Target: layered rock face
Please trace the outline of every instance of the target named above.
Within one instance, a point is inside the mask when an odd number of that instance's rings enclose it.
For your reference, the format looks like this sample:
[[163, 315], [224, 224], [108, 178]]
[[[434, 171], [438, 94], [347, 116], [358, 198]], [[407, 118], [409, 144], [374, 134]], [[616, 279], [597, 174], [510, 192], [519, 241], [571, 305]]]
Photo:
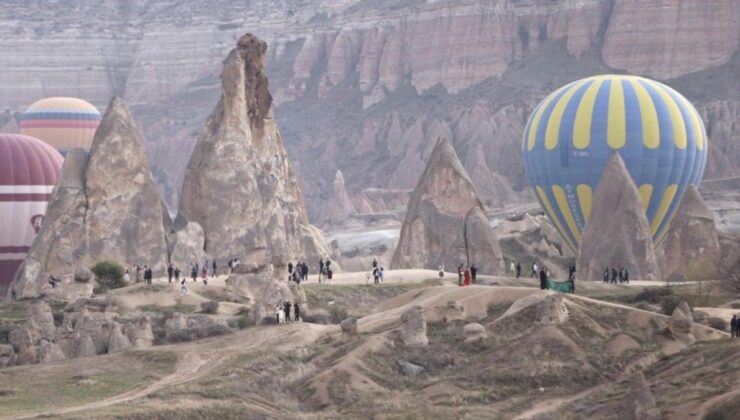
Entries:
[[244, 266], [255, 272], [285, 267], [290, 259], [309, 256], [317, 260], [323, 240], [315, 237], [317, 232], [309, 229], [303, 202], [296, 178], [288, 159], [272, 111], [272, 99], [264, 71], [266, 44], [251, 34], [245, 34], [225, 60], [221, 80], [223, 88], [222, 96], [210, 117], [187, 166], [178, 216], [201, 225], [205, 235], [205, 251], [214, 258], [223, 259], [238, 257]]
[[11, 286], [18, 298], [34, 297], [46, 293], [48, 276], [53, 275], [63, 280], [61, 288], [72, 282], [75, 270], [80, 267], [88, 267], [98, 260], [112, 260], [124, 265], [139, 264], [161, 269], [167, 260], [167, 251], [161, 202], [149, 168], [148, 160], [137, 129], [129, 112], [120, 98], [114, 98], [110, 103], [95, 135], [89, 154], [73, 149], [64, 165], [61, 177], [51, 199], [44, 224]]
[[713, 213], [706, 204], [697, 190], [694, 186], [689, 186], [683, 197], [676, 215], [671, 222], [670, 229], [661, 246], [664, 251], [664, 260], [663, 275], [670, 279], [675, 278], [680, 280], [713, 278], [719, 265], [721, 256], [719, 240]]
[[[658, 0], [648, 1], [633, 0], [617, 2], [614, 7], [605, 36], [602, 57], [610, 67], [660, 79], [668, 79], [703, 68], [716, 66], [727, 61], [736, 50], [740, 39], [740, 26], [736, 20], [740, 11], [738, 3], [732, 0], [690, 1], [675, 2], [671, 0]], [[713, 31], [707, 31], [708, 24], [713, 26]], [[679, 54], [683, 51], [692, 51], [692, 54]]]
[[[558, 2], [547, 0], [489, 2], [484, 0], [394, 2], [349, 0], [287, 0], [278, 5], [269, 0], [179, 1], [156, 0], [127, 3], [80, 1], [73, 7], [41, 7], [32, 2], [8, 0], [0, 11], [0, 55], [15, 57], [0, 75], [0, 96], [13, 111], [20, 111], [44, 95], [67, 95], [71, 86], [78, 95], [102, 107], [112, 94], [125, 95], [145, 129], [157, 179], [169, 204], [175, 209], [184, 168], [206, 115], [221, 92], [216, 77], [221, 57], [229, 51], [234, 38], [249, 28], [269, 42], [269, 71], [288, 150], [298, 172], [312, 222], [322, 213], [321, 199], [332, 191], [335, 167], [341, 169], [352, 198], [369, 188], [413, 188], [438, 135], [444, 135], [452, 141], [486, 204], [525, 187], [518, 144], [531, 107], [554, 88], [584, 76], [624, 70], [661, 79], [684, 94], [719, 126], [736, 127], [731, 115], [719, 109], [738, 100], [738, 46], [740, 42], [740, 8], [734, 0], [654, 0], [636, 1], [586, 0]], [[707, 177], [738, 175], [737, 160], [718, 152], [738, 143], [711, 128]], [[370, 203], [384, 213], [382, 199]], [[483, 148], [485, 159], [476, 158], [478, 146]]]
[[503, 260], [496, 236], [485, 215], [483, 206], [468, 175], [449, 142], [443, 138], [439, 138], [431, 155], [426, 168], [412, 194], [397, 246], [391, 262], [391, 268], [417, 268], [436, 269], [442, 262], [448, 269], [456, 267], [460, 264], [475, 264], [482, 274], [497, 274], [503, 271]]
[[659, 280], [660, 273], [653, 245], [651, 232], [636, 185], [630, 176], [618, 152], [612, 152], [594, 193], [591, 215], [581, 236], [576, 264], [578, 280], [601, 281], [603, 271], [607, 268], [626, 268], [630, 274], [630, 279]]

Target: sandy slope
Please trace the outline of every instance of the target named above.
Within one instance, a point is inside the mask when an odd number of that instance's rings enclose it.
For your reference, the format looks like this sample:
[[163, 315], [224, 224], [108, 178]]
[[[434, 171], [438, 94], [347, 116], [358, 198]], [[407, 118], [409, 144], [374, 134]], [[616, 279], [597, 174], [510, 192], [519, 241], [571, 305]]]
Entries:
[[[441, 321], [445, 316], [449, 302], [457, 302], [463, 309], [467, 322], [484, 319], [491, 305], [508, 304], [528, 296], [535, 303], [556, 292], [544, 291], [531, 287], [536, 281], [501, 278], [481, 278], [482, 283], [515, 284], [515, 286], [486, 286], [456, 287], [456, 276], [446, 274], [444, 285], [420, 288], [406, 292], [378, 306], [373, 313], [359, 320], [359, 332], [369, 338], [363, 344], [332, 364], [329, 369], [314, 376], [309, 383], [317, 389], [317, 399], [329, 391], [333, 373], [349, 371], [352, 384], [363, 389], [382, 388], [357, 368], [367, 354], [389, 346], [389, 338], [400, 324], [400, 315], [405, 309], [417, 305], [422, 307], [428, 323]], [[314, 344], [320, 339], [332, 336], [334, 341], [342, 338], [339, 326], [296, 323], [276, 326], [263, 326], [239, 331], [231, 335], [211, 338], [189, 343], [153, 347], [150, 351], [173, 351], [179, 356], [175, 372], [155, 382], [100, 401], [26, 416], [72, 415], [79, 412], [98, 409], [150, 397], [159, 391], [202, 378], [236, 356], [249, 352], [268, 349], [279, 353]], [[206, 290], [201, 282], [188, 281], [190, 288], [187, 295], [180, 296], [179, 284], [168, 285], [167, 279], [156, 279], [154, 287], [137, 284], [113, 291], [114, 298], [119, 305], [131, 309], [146, 305], [170, 306], [177, 303], [197, 305], [209, 298], [202, 296], [204, 290], [218, 291], [226, 288], [226, 275], [210, 280]], [[566, 296], [566, 303], [576, 312], [596, 308], [619, 310], [625, 322], [647, 328], [657, 320], [668, 320], [665, 316], [623, 305], [601, 301], [580, 296]], [[583, 397], [597, 388], [567, 397], [558, 397], [541, 400], [528, 410], [520, 413], [520, 418], [530, 418], [556, 410], [564, 404]], [[386, 283], [420, 282], [437, 278], [437, 273], [429, 270], [399, 270], [386, 273]], [[362, 284], [366, 282], [365, 273], [340, 273], [334, 283], [342, 285]], [[698, 340], [713, 340], [727, 335], [695, 323], [693, 331]], [[678, 345], [665, 345], [661, 350], [663, 354], [670, 354], [683, 349]], [[242, 305], [225, 303], [223, 313], [233, 313]], [[610, 290], [618, 286], [596, 283], [582, 286]], [[255, 401], [257, 408], [267, 414], [278, 415], [261, 402]], [[643, 359], [638, 363], [651, 364], [655, 359]], [[317, 280], [313, 275], [309, 281], [314, 284]], [[632, 369], [625, 368], [625, 374]]]

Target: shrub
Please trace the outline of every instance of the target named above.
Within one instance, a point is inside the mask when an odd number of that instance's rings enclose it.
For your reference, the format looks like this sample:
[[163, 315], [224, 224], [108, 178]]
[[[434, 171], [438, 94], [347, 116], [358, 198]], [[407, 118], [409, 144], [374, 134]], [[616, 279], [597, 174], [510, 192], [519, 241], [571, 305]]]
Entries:
[[667, 315], [671, 315], [676, 307], [681, 303], [681, 299], [678, 297], [673, 295], [669, 295], [664, 297], [661, 301], [661, 312]]
[[670, 287], [648, 287], [641, 291], [641, 292], [634, 296], [633, 302], [647, 302], [655, 304], [661, 302], [663, 298], [673, 295], [673, 289]]
[[126, 286], [123, 277], [124, 271], [122, 266], [116, 262], [107, 260], [97, 262], [91, 267], [91, 271], [95, 274], [97, 285], [95, 288], [95, 293], [101, 293], [111, 289], [114, 289]]
[[727, 326], [727, 322], [722, 318], [716, 317], [709, 317], [707, 321], [707, 324], [711, 327], [720, 331], [726, 331]]
[[345, 319], [349, 317], [347, 309], [343, 306], [339, 305], [334, 305], [329, 308], [329, 315], [330, 319], [333, 324], [338, 324]]
[[200, 306], [201, 306], [201, 311], [202, 313], [211, 314], [216, 314], [218, 311], [219, 306], [219, 302], [218, 301], [210, 300], [211, 301], [202, 302]]

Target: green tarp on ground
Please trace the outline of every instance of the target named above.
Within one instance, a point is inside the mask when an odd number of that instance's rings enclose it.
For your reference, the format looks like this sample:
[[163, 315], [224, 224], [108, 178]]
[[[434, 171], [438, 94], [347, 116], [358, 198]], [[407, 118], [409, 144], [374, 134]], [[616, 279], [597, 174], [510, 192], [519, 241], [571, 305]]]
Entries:
[[548, 289], [564, 293], [572, 293], [571, 287], [571, 283], [567, 281], [562, 281], [548, 280]]

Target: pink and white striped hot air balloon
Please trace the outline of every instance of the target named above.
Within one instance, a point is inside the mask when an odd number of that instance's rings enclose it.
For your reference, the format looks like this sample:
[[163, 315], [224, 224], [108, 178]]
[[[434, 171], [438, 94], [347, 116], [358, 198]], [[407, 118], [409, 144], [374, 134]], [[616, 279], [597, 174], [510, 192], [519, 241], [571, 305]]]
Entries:
[[63, 158], [53, 147], [36, 138], [18, 134], [0, 134], [0, 291], [6, 290], [40, 229], [52, 191], [60, 175]]

